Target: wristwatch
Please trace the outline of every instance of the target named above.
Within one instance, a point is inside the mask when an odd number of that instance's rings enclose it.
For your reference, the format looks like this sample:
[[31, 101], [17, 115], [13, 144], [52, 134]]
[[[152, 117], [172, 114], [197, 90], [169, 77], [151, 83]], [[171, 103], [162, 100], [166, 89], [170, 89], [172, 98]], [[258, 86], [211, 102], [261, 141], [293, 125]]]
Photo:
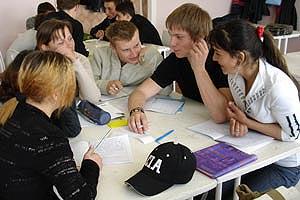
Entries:
[[130, 114], [131, 117], [132, 113], [136, 112], [140, 112], [144, 113], [144, 109], [141, 107], [138, 107], [131, 109]]

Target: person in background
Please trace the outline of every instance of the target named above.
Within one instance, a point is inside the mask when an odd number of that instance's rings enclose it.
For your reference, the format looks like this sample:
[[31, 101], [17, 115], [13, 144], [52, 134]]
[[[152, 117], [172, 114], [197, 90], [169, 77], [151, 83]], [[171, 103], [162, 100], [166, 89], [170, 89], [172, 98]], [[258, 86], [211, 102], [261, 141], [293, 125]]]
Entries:
[[83, 42], [84, 33], [82, 24], [77, 20], [76, 21], [76, 17], [78, 14], [78, 7], [80, 0], [57, 0], [57, 7], [59, 11], [50, 13], [46, 16], [46, 19], [56, 19], [68, 21], [71, 24], [72, 28], [72, 36], [75, 42], [75, 51], [85, 56], [88, 56], [89, 52], [87, 51]]
[[130, 115], [128, 125], [131, 130], [137, 133], [142, 133], [148, 129], [148, 122], [143, 109], [146, 100], [157, 94], [163, 88], [175, 81], [176, 81], [183, 95], [184, 96], [204, 103], [208, 110], [212, 118], [216, 122], [222, 122], [225, 116], [219, 114], [219, 110], [225, 109], [223, 99], [218, 97], [223, 95], [219, 91], [223, 92], [229, 90], [226, 78], [216, 63], [212, 62], [210, 53], [205, 40], [209, 33], [212, 27], [212, 22], [208, 13], [195, 4], [187, 3], [177, 8], [167, 17], [166, 24], [171, 39], [170, 46], [173, 52], [165, 59], [159, 65], [151, 77], [146, 80], [131, 93], [128, 104], [128, 108]]
[[120, 21], [121, 20], [129, 21], [136, 25], [139, 31], [139, 36], [142, 43], [154, 44], [163, 46], [158, 32], [152, 23], [146, 18], [145, 17], [138, 14], [135, 14], [134, 4], [130, 1], [125, 1], [121, 3], [119, 3], [116, 7], [116, 20]]
[[[10, 99], [17, 96], [18, 93], [20, 92], [17, 80], [19, 71], [22, 63], [24, 59], [28, 54], [32, 52], [32, 50], [25, 50], [20, 52], [16, 57], [1, 75], [0, 80], [1, 81], [0, 88], [0, 102], [3, 104]], [[56, 110], [51, 116], [51, 121], [57, 126], [61, 129], [65, 137], [75, 137], [81, 132], [81, 128], [76, 109], [75, 100], [71, 106], [72, 107], [65, 108], [58, 116]]]
[[[48, 14], [50, 12], [55, 12], [56, 10], [55, 8], [51, 3], [47, 2], [43, 2], [38, 5], [37, 11], [37, 15], [44, 14]], [[35, 28], [35, 22], [36, 16], [33, 16], [29, 18], [26, 21], [26, 30], [32, 29]]]
[[42, 50], [46, 50], [55, 51], [60, 53], [66, 56], [71, 59], [74, 65], [75, 72], [79, 90], [79, 94], [80, 98], [88, 100], [93, 103], [97, 104], [99, 101], [101, 96], [101, 92], [98, 88], [94, 79], [92, 69], [89, 60], [84, 56], [79, 53], [75, 52], [74, 47], [74, 41], [72, 35], [72, 26], [67, 22], [59, 20], [54, 19], [48, 20], [42, 23], [39, 28], [37, 34], [37, 49]]
[[[251, 129], [279, 140], [287, 142], [300, 140], [300, 118], [299, 85], [290, 74], [285, 61], [280, 51], [274, 43], [273, 38], [269, 31], [264, 31], [262, 26], [257, 27], [244, 20], [236, 20], [215, 28], [210, 34], [209, 41], [214, 51], [213, 59], [219, 63], [224, 74], [228, 74], [228, 81], [230, 90], [222, 97], [228, 102], [225, 110], [220, 110], [224, 117], [228, 117], [230, 124], [230, 133], [236, 137], [242, 137], [247, 134], [248, 129]], [[251, 190], [261, 192], [281, 186], [290, 187], [296, 185], [300, 178], [300, 151], [294, 155], [278, 161], [277, 162], [245, 175], [241, 177], [241, 183], [246, 184]], [[233, 182], [223, 184], [223, 192], [222, 199], [232, 199]], [[213, 191], [209, 199], [213, 199]]]
[[96, 48], [91, 59], [91, 64], [93, 69], [94, 77], [98, 86], [103, 94], [115, 95], [125, 86], [137, 85], [150, 76], [156, 68], [158, 64], [162, 61], [162, 57], [158, 51], [152, 47], [148, 47], [142, 48], [137, 27], [133, 23], [125, 21], [117, 21], [109, 26], [106, 31], [106, 35], [110, 42], [110, 46], [100, 47]]
[[26, 56], [23, 62], [18, 75], [18, 82], [20, 93], [17, 97], [9, 100], [0, 108], [0, 177], [0, 199], [18, 200], [24, 198], [34, 200], [44, 200], [57, 199], [56, 195], [53, 190], [54, 185], [62, 199], [95, 199], [97, 192], [97, 187], [100, 169], [102, 168], [102, 161], [100, 157], [91, 146], [85, 154], [81, 166], [80, 172], [77, 169], [69, 143], [68, 139], [64, 137], [62, 131], [50, 122], [50, 117], [55, 110], [61, 111], [65, 107], [70, 106], [74, 98], [76, 84], [75, 79], [75, 74], [73, 69], [71, 60], [60, 54], [55, 52], [43, 51], [36, 51]]
[[103, 21], [91, 29], [90, 34], [93, 38], [96, 38], [102, 40], [108, 40], [105, 35], [105, 31], [108, 26], [116, 21], [116, 7], [119, 3], [120, 0], [104, 0], [104, 5], [105, 13], [107, 16]]

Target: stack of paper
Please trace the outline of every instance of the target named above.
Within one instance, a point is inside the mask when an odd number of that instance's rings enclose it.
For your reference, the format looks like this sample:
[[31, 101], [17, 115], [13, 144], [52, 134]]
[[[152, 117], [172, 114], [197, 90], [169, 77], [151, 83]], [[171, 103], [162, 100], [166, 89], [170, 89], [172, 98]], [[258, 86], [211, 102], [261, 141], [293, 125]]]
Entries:
[[228, 123], [222, 124], [217, 124], [210, 120], [207, 121], [190, 127], [188, 127], [188, 129], [198, 133], [200, 133], [208, 136], [215, 140], [233, 145], [238, 148], [246, 152], [252, 152], [272, 142], [273, 138], [257, 132], [249, 130], [247, 134], [245, 136], [241, 137], [232, 137], [229, 131], [229, 125]]
[[144, 108], [145, 110], [162, 113], [167, 114], [175, 114], [182, 109], [182, 108], [184, 104], [184, 100], [183, 99], [177, 100], [179, 99], [174, 99], [170, 97], [167, 96], [162, 98], [161, 96], [158, 96], [153, 98], [148, 101], [147, 102]]

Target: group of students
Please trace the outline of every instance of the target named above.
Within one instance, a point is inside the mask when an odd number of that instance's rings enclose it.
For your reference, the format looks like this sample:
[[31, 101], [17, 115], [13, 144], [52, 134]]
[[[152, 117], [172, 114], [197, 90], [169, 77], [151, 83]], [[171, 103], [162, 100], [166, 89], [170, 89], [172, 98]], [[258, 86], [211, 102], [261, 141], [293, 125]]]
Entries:
[[[212, 119], [218, 123], [230, 122], [230, 134], [239, 138], [246, 134], [249, 128], [282, 141], [299, 141], [300, 127], [299, 121], [300, 117], [299, 85], [289, 73], [284, 59], [274, 43], [272, 36], [244, 20], [237, 20], [215, 27], [212, 31], [212, 22], [208, 13], [197, 5], [188, 3], [175, 9], [167, 18], [166, 25], [170, 35], [170, 46], [173, 52], [164, 60], [153, 48], [142, 48], [137, 27], [130, 22], [122, 21], [114, 23], [104, 31], [112, 47], [100, 47], [91, 58], [91, 64], [77, 53], [72, 35], [73, 27], [68, 23], [56, 20], [50, 20], [42, 23], [36, 34], [38, 50], [28, 53], [22, 62], [10, 64], [19, 66], [12, 80], [16, 83], [9, 99], [0, 108], [0, 199], [7, 199], [56, 199], [52, 186], [56, 187], [60, 195], [65, 199], [94, 199], [96, 195], [99, 173], [102, 166], [101, 157], [90, 148], [84, 157], [80, 171], [76, 167], [64, 128], [53, 122], [53, 117], [58, 121], [63, 120], [63, 114], [72, 104], [76, 95], [76, 80], [79, 90], [79, 97], [98, 100], [101, 92], [115, 95], [124, 86], [134, 84], [139, 85], [129, 97], [128, 108], [130, 115], [128, 119], [128, 128], [139, 135], [148, 129], [148, 123], [143, 107], [147, 100], [175, 81], [184, 96], [203, 103], [207, 108]], [[300, 180], [300, 152], [296, 154], [243, 176], [241, 182], [248, 185], [252, 190], [263, 191], [281, 186], [291, 187]], [[223, 199], [232, 199], [233, 182], [223, 184]], [[214, 192], [210, 191], [208, 198], [213, 199]]]

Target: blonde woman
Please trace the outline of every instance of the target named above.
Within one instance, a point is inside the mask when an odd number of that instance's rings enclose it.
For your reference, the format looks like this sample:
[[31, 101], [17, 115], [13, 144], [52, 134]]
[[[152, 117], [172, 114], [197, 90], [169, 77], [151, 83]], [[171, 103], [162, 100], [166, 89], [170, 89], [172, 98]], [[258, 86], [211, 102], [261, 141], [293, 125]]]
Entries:
[[0, 108], [0, 199], [8, 199], [12, 200], [25, 198], [33, 200], [42, 199], [44, 200], [57, 198], [53, 192], [53, 186], [55, 186], [61, 196], [65, 199], [94, 199], [96, 195], [96, 190], [99, 174], [99, 170], [102, 165], [101, 157], [90, 148], [84, 156], [80, 171], [77, 170], [71, 149], [67, 138], [64, 137], [62, 131], [50, 122], [50, 115], [57, 109], [61, 111], [64, 107], [68, 107], [72, 103], [75, 92], [75, 74], [73, 69], [71, 60], [58, 53], [46, 51], [37, 51], [28, 55], [23, 62], [18, 75], [18, 84], [21, 93], [8, 101]]

